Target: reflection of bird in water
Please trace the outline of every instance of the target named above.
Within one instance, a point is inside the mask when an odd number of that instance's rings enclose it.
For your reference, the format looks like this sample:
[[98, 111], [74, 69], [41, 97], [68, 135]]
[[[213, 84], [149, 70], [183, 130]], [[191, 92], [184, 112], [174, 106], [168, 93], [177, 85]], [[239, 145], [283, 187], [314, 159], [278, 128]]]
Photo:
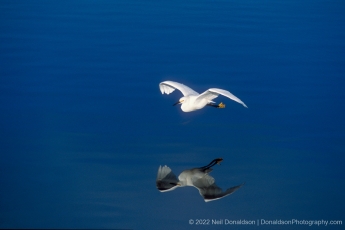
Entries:
[[205, 202], [207, 202], [215, 200], [220, 199], [231, 194], [241, 187], [242, 187], [244, 183], [240, 185], [230, 188], [224, 191], [219, 187], [215, 183], [215, 179], [208, 174], [214, 169], [210, 168], [219, 163], [224, 159], [218, 158], [212, 161], [207, 165], [202, 167], [185, 170], [179, 175], [178, 180], [172, 171], [168, 166], [159, 166], [156, 182], [157, 189], [161, 192], [166, 192], [171, 191], [179, 187], [188, 186], [192, 186], [198, 189], [200, 194], [204, 198]]
[[221, 95], [227, 97], [241, 104], [247, 108], [247, 106], [238, 98], [234, 95], [228, 91], [221, 89], [215, 88], [211, 88], [200, 94], [196, 92], [190, 88], [180, 83], [175, 82], [171, 81], [164, 81], [159, 84], [160, 90], [164, 95], [164, 93], [168, 94], [172, 93], [177, 88], [183, 95], [183, 97], [179, 99], [180, 100], [173, 105], [182, 104], [181, 109], [185, 112], [189, 112], [201, 109], [207, 105], [212, 106], [218, 108], [225, 108], [225, 104], [221, 102], [218, 106], [211, 100]]

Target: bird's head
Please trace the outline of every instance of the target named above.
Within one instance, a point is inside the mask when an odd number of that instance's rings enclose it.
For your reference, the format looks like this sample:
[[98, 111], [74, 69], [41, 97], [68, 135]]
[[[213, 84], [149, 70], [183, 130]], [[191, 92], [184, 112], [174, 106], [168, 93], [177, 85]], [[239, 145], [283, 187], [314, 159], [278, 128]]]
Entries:
[[174, 183], [176, 182], [174, 182], [169, 183], [174, 186], [181, 186], [181, 183], [179, 182]]
[[177, 187], [175, 188], [179, 187], [183, 187], [184, 185], [185, 184], [181, 181], [177, 181], [179, 182], [174, 183], [176, 182], [171, 182], [170, 185]]
[[179, 101], [172, 105], [174, 106], [178, 104], [182, 104], [182, 103], [186, 102], [187, 98], [185, 97], [183, 97], [179, 99]]

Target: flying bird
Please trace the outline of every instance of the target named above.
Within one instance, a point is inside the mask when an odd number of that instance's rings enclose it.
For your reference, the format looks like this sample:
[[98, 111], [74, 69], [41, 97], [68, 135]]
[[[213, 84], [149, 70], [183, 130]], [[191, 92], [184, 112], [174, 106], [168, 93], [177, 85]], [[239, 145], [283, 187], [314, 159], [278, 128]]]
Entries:
[[179, 101], [172, 105], [182, 104], [181, 107], [182, 111], [187, 112], [191, 112], [196, 110], [201, 109], [207, 105], [212, 106], [218, 108], [225, 108], [225, 104], [221, 102], [218, 106], [212, 100], [220, 95], [227, 97], [241, 104], [247, 108], [247, 106], [238, 98], [234, 95], [228, 91], [221, 89], [215, 88], [211, 88], [200, 94], [195, 91], [187, 86], [177, 82], [169, 81], [164, 81], [159, 84], [159, 87], [162, 94], [168, 94], [172, 93], [175, 89], [180, 90], [183, 95], [183, 97], [179, 99]]
[[198, 189], [200, 194], [203, 198], [205, 202], [207, 202], [215, 200], [220, 199], [231, 194], [244, 185], [244, 183], [240, 185], [233, 187], [229, 188], [224, 191], [219, 187], [215, 183], [215, 179], [208, 174], [214, 169], [210, 168], [219, 163], [224, 159], [218, 158], [212, 161], [207, 165], [202, 167], [185, 170], [179, 175], [178, 180], [172, 171], [168, 166], [159, 166], [156, 182], [157, 189], [161, 192], [166, 192], [171, 191], [177, 188], [187, 186], [192, 186]]

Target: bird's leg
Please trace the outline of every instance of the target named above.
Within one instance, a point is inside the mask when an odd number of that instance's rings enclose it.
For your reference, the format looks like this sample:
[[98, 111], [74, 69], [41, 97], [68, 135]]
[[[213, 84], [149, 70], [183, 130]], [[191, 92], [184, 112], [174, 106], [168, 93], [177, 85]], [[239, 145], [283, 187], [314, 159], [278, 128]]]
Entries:
[[219, 158], [215, 159], [208, 164], [208, 165], [201, 167], [199, 168], [205, 170], [210, 168], [217, 164], [220, 164], [221, 160], [222, 161], [224, 160], [222, 158]]
[[208, 104], [206, 105], [211, 106], [217, 108], [225, 108], [225, 104], [223, 104], [222, 101], [219, 105], [213, 104], [211, 103]]
[[218, 108], [218, 105], [209, 103], [209, 104], [206, 105], [214, 107]]

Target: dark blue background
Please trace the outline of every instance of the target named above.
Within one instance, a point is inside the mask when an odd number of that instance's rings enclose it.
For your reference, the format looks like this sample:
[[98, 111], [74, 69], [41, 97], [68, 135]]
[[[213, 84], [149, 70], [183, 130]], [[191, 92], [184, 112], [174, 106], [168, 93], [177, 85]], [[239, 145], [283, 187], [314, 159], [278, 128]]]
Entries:
[[[189, 219], [257, 219], [344, 220], [345, 171], [344, 75], [345, 71], [345, 4], [342, 0], [226, 1], [153, 1], [120, 0], [116, 1], [0, 1], [0, 155], [1, 159], [0, 228], [86, 228], [181, 229], [198, 228], [187, 223]], [[219, 186], [230, 187], [246, 181], [245, 186], [229, 197], [206, 204], [194, 188], [178, 189], [169, 193], [161, 193], [154, 187], [158, 165], [169, 165], [177, 175], [185, 169], [204, 165], [216, 157], [223, 157], [225, 161], [212, 172]], [[220, 96], [216, 101], [226, 103], [226, 109], [220, 110], [209, 107], [193, 113], [184, 113], [177, 107], [170, 106], [182, 96], [177, 91], [170, 95], [161, 95], [157, 84], [164, 80], [173, 80], [187, 85], [200, 93], [211, 87], [223, 88], [233, 93], [248, 105], [249, 109]], [[284, 229], [306, 228], [306, 226], [284, 226]], [[235, 226], [206, 226], [223, 229]], [[243, 230], [254, 226], [236, 226]]]

